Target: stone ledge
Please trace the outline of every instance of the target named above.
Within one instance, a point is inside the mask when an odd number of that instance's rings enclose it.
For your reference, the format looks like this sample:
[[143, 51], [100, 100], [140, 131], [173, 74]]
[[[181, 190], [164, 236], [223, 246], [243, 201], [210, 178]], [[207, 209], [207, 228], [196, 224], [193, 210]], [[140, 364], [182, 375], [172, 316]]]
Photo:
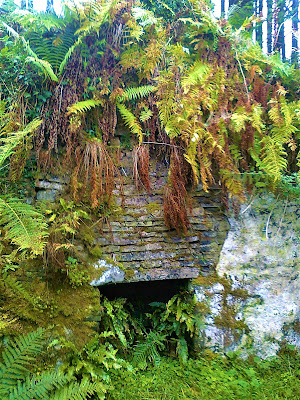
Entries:
[[[90, 284], [93, 286], [100, 286], [115, 283], [125, 283], [145, 281], [163, 280], [172, 279], [194, 279], [198, 277], [200, 273], [200, 268], [194, 267], [185, 267], [169, 269], [167, 268], [157, 268], [145, 271], [132, 270], [132, 275], [127, 278], [125, 272], [118, 267], [107, 264], [107, 270], [102, 273], [100, 277], [93, 280]], [[100, 267], [101, 269], [103, 263], [98, 265], [100, 266], [95, 266], [95, 268]]]

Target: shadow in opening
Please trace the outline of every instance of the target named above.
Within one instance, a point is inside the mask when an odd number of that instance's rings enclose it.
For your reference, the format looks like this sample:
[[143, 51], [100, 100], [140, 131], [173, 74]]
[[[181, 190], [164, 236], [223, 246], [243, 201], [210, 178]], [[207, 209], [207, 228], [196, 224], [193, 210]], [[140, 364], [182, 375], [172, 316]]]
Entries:
[[143, 307], [141, 308], [147, 309], [149, 303], [158, 302], [166, 303], [175, 295], [182, 291], [187, 291], [189, 279], [170, 279], [168, 280], [146, 281], [140, 282], [126, 283], [110, 284], [99, 287], [100, 294], [106, 296], [109, 300], [113, 300], [117, 298], [126, 298], [134, 306]]

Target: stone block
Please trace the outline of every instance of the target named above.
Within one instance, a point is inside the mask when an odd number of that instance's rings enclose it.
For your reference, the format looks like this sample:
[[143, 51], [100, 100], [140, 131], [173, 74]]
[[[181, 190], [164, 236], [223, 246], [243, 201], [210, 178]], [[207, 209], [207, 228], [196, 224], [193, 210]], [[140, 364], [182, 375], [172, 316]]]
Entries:
[[54, 190], [39, 190], [37, 193], [36, 200], [39, 201], [47, 201], [54, 202], [59, 194], [60, 192], [57, 190], [52, 189]]

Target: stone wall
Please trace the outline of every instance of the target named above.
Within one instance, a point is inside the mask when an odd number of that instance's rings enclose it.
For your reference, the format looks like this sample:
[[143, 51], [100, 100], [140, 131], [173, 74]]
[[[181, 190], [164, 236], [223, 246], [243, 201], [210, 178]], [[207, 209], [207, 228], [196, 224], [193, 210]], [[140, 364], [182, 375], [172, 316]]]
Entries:
[[[208, 193], [204, 192], [200, 186], [192, 193], [192, 211], [190, 215], [190, 228], [186, 234], [179, 234], [175, 231], [169, 231], [165, 225], [163, 217], [163, 198], [164, 188], [167, 182], [168, 167], [161, 161], [152, 159], [150, 167], [150, 176], [151, 190], [150, 194], [143, 190], [139, 191], [134, 186], [132, 176], [132, 156], [131, 151], [121, 153], [120, 167], [124, 180], [125, 207], [119, 215], [110, 215], [109, 223], [104, 229], [104, 236], [96, 239], [96, 243], [100, 246], [104, 256], [95, 265], [95, 269], [100, 268], [101, 272], [91, 283], [96, 286], [112, 282], [127, 282], [149, 280], [195, 278], [201, 274], [208, 274], [216, 266], [223, 243], [226, 237], [229, 226], [223, 212], [220, 196], [220, 191], [217, 186]], [[115, 191], [115, 202], [121, 206], [121, 198], [118, 191]]]
[[[300, 250], [300, 201], [280, 200], [268, 195], [254, 197], [242, 207], [240, 215], [236, 217], [230, 212], [228, 220], [222, 207], [219, 188], [215, 187], [207, 193], [197, 186], [192, 195], [192, 211], [190, 215], [190, 228], [186, 234], [178, 234], [175, 230], [169, 231], [165, 225], [163, 217], [163, 193], [167, 181], [168, 167], [164, 162], [152, 159], [150, 169], [151, 193], [134, 188], [132, 174], [132, 151], [122, 151], [120, 155], [120, 170], [124, 179], [125, 208], [121, 208], [122, 199], [117, 188], [114, 194], [115, 208], [119, 210], [110, 214], [101, 234], [93, 242], [102, 250], [102, 256], [95, 264], [93, 285], [98, 286], [115, 282], [133, 282], [172, 279], [192, 279], [191, 286], [197, 296], [205, 325], [202, 339], [205, 345], [224, 351], [239, 349], [245, 352], [254, 351], [260, 356], [265, 357], [275, 354], [283, 340], [300, 347], [300, 281], [299, 272]], [[52, 181], [40, 181], [37, 185], [37, 198], [52, 200], [66, 183], [53, 178]]]

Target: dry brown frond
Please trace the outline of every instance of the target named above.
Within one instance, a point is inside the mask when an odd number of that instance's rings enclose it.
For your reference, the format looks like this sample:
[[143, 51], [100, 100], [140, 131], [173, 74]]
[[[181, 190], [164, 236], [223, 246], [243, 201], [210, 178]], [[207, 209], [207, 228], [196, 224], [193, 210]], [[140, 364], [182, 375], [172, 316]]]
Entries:
[[81, 198], [88, 192], [91, 202], [92, 208], [96, 208], [102, 203], [110, 203], [113, 191], [115, 187], [115, 178], [119, 178], [119, 189], [123, 200], [124, 197], [123, 192], [123, 183], [121, 174], [108, 153], [104, 145], [100, 142], [95, 140], [87, 141], [83, 150], [79, 148], [76, 149], [76, 167], [72, 177], [72, 189], [75, 200], [78, 200], [78, 190], [79, 186], [78, 181], [82, 177], [83, 185], [81, 192]]
[[179, 233], [181, 229], [186, 233], [190, 224], [189, 221], [187, 209], [187, 205], [190, 201], [186, 188], [189, 178], [188, 174], [183, 173], [186, 170], [187, 164], [184, 158], [181, 150], [179, 150], [174, 146], [172, 150], [169, 181], [165, 189], [164, 198], [164, 217], [165, 223], [168, 228], [174, 228]]
[[149, 146], [141, 145], [134, 148], [133, 153], [133, 175], [136, 187], [139, 189], [142, 187], [146, 189], [149, 194], [151, 190], [150, 186], [149, 173]]

